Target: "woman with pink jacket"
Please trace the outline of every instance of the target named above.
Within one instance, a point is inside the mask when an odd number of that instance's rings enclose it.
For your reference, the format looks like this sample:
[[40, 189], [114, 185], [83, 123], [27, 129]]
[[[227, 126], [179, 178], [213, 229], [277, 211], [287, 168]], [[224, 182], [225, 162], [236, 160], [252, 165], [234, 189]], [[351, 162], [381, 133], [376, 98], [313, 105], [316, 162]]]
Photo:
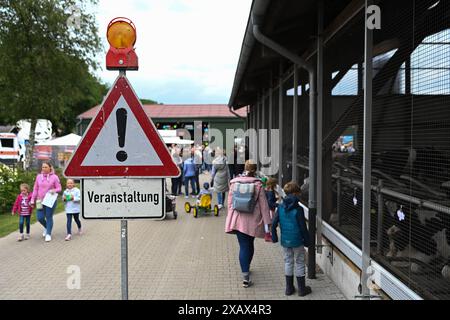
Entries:
[[42, 203], [47, 193], [53, 194], [61, 192], [62, 189], [59, 178], [54, 172], [53, 167], [49, 162], [44, 162], [42, 165], [42, 169], [41, 173], [37, 175], [35, 182], [31, 202], [33, 205], [34, 203], [37, 210], [37, 218], [44, 228], [43, 238], [44, 236], [46, 242], [51, 241], [51, 236], [53, 225], [53, 214], [56, 207], [57, 202], [56, 200], [51, 208], [44, 205]]
[[[228, 197], [228, 211], [226, 221], [225, 232], [231, 234], [236, 234], [240, 247], [239, 260], [243, 277], [243, 287], [247, 288], [251, 283], [249, 273], [254, 251], [254, 241], [255, 237], [264, 239], [265, 235], [265, 230], [271, 223], [270, 212], [264, 189], [261, 180], [255, 177], [257, 169], [257, 165], [252, 160], [248, 160], [245, 165], [245, 169], [244, 176], [233, 179], [230, 183], [230, 191]], [[255, 185], [254, 194], [255, 198], [255, 205], [252, 213], [241, 213], [233, 208], [233, 192], [235, 183], [251, 183]]]

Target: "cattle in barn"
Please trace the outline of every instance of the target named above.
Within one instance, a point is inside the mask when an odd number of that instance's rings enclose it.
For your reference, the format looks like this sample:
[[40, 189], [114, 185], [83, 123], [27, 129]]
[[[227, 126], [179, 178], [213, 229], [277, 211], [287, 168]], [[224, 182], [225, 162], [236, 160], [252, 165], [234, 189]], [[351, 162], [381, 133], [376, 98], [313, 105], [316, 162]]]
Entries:
[[388, 212], [389, 224], [391, 227], [386, 231], [389, 239], [389, 252], [385, 255], [392, 260], [392, 264], [396, 266], [409, 266], [412, 273], [420, 273], [424, 271], [424, 266], [439, 265], [443, 277], [450, 280], [450, 215], [432, 210], [421, 208], [414, 208], [410, 211], [410, 207], [405, 205], [402, 207], [396, 202], [389, 200], [384, 203]]

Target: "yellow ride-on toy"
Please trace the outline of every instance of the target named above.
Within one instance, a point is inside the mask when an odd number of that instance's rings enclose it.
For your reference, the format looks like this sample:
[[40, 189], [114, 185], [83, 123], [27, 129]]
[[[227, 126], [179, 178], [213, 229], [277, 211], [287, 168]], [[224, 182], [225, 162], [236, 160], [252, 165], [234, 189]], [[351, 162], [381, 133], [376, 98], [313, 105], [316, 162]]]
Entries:
[[215, 217], [219, 216], [219, 209], [218, 205], [215, 205], [213, 209], [211, 204], [212, 196], [209, 194], [203, 194], [197, 202], [195, 206], [190, 206], [192, 205], [188, 202], [185, 203], [185, 209], [186, 213], [190, 213], [192, 209], [193, 215], [196, 219], [197, 218], [200, 212], [205, 213], [209, 213], [213, 211]]

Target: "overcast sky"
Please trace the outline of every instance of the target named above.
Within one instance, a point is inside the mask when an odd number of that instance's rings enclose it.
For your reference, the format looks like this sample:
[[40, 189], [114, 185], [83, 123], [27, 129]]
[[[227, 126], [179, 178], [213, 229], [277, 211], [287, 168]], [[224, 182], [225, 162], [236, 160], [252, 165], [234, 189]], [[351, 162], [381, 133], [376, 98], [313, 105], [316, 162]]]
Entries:
[[[139, 58], [139, 71], [129, 71], [127, 75], [140, 98], [152, 99], [166, 104], [219, 103], [228, 103], [251, 5], [252, 0], [121, 0], [100, 0], [95, 12], [106, 52], [109, 47], [105, 36], [107, 26], [110, 20], [119, 16], [130, 18], [136, 24], [137, 30], [136, 52]], [[117, 71], [106, 71], [103, 54], [100, 59], [103, 70], [97, 74], [104, 81], [111, 84], [117, 76]]]

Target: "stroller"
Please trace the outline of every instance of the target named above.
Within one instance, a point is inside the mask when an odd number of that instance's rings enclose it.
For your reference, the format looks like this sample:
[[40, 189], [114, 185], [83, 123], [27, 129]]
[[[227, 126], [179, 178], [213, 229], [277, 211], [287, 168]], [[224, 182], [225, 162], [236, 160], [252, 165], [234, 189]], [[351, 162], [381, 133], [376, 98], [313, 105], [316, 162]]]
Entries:
[[172, 213], [174, 219], [177, 219], [178, 214], [176, 210], [176, 196], [172, 195], [173, 194], [168, 194], [167, 185], [166, 186], [165, 205], [165, 210], [166, 214], [168, 213]]

